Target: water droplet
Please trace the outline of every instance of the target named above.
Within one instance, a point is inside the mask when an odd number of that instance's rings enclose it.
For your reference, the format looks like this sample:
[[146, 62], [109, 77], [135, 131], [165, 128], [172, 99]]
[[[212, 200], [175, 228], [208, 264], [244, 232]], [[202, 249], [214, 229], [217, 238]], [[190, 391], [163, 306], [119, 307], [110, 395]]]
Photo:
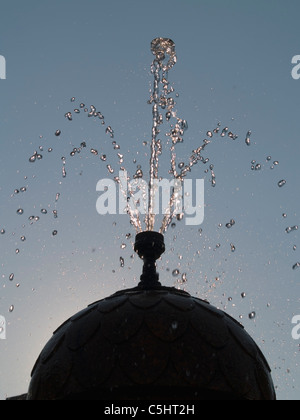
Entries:
[[55, 229], [52, 233], [52, 236], [56, 236], [58, 233], [57, 229], [56, 231]]
[[23, 242], [27, 241], [26, 240], [26, 237], [25, 236], [21, 236], [20, 240]]
[[281, 189], [285, 184], [286, 186], [286, 180], [282, 180], [278, 182], [278, 185]]
[[295, 244], [293, 247], [294, 252], [295, 251], [297, 250], [297, 246]]
[[236, 250], [236, 248], [234, 244], [230, 244], [231, 248], [231, 252], [235, 252]]
[[255, 169], [257, 171], [261, 170], [262, 168], [261, 164], [256, 164]]
[[61, 130], [56, 130], [55, 132], [55, 136], [57, 136], [57, 137], [61, 135]]
[[88, 117], [92, 117], [97, 115], [96, 111], [96, 107], [93, 105], [91, 105], [90, 108], [90, 110], [88, 114]]
[[184, 213], [179, 213], [181, 214], [177, 214], [176, 219], [177, 217], [177, 221], [179, 221], [183, 220], [184, 216]]
[[9, 312], [12, 313], [13, 312], [15, 308], [14, 309], [14, 305], [11, 305], [9, 308]]
[[173, 277], [177, 277], [180, 273], [181, 272], [177, 269], [174, 269], [172, 272]]
[[253, 312], [249, 313], [249, 315], [248, 315], [250, 320], [252, 320], [256, 318], [256, 314], [253, 310]]
[[124, 249], [128, 246], [127, 245], [123, 243], [124, 244], [121, 244], [120, 248], [123, 249]]
[[228, 229], [232, 228], [235, 224], [235, 220], [233, 219], [231, 219], [229, 223], [226, 224], [226, 228]]
[[113, 174], [114, 173], [114, 169], [110, 166], [112, 165], [107, 165], [107, 168], [110, 174]]
[[107, 156], [106, 155], [102, 155], [100, 159], [103, 161], [106, 161], [107, 160]]
[[298, 230], [298, 226], [294, 226], [292, 227], [288, 227], [286, 228], [286, 232], [289, 234], [290, 233]]
[[34, 155], [30, 157], [29, 160], [30, 163], [34, 163], [36, 160], [36, 155]]
[[17, 214], [20, 215], [22, 215], [24, 212], [24, 210], [20, 208], [20, 209], [17, 210]]
[[135, 179], [139, 179], [143, 178], [143, 173], [142, 169], [137, 169], [137, 170], [134, 176], [132, 177]]
[[293, 265], [293, 270], [295, 270], [299, 268], [300, 266], [300, 262], [297, 262], [297, 263]]
[[251, 145], [251, 140], [250, 138], [252, 133], [250, 129], [247, 133], [245, 141], [246, 145], [249, 146]]
[[207, 134], [208, 137], [211, 138], [213, 137], [213, 133], [210, 131], [208, 131]]
[[109, 134], [111, 138], [114, 138], [114, 130], [110, 127], [112, 126], [108, 126], [106, 129], [106, 134]]
[[283, 218], [287, 218], [287, 214], [285, 213], [283, 213], [282, 216]]
[[73, 117], [72, 118], [72, 113], [71, 112], [67, 112], [65, 115], [65, 119], [66, 118], [70, 121], [72, 121]]
[[20, 252], [19, 248], [18, 250], [17, 248], [15, 251], [16, 254], [19, 254]]
[[186, 283], [188, 281], [187, 276], [186, 272], [185, 274], [184, 272], [181, 277], [181, 279], [182, 283]]
[[223, 129], [221, 133], [221, 137], [225, 137], [227, 133], [229, 130], [229, 129], [230, 128], [227, 127], [223, 128]]
[[0, 232], [1, 235], [4, 235], [5, 233], [5, 229], [1, 229]]
[[45, 209], [41, 209], [41, 213], [43, 214], [47, 214], [47, 210]]
[[244, 292], [242, 292], [241, 295], [242, 298], [245, 298], [246, 297], [246, 293]]

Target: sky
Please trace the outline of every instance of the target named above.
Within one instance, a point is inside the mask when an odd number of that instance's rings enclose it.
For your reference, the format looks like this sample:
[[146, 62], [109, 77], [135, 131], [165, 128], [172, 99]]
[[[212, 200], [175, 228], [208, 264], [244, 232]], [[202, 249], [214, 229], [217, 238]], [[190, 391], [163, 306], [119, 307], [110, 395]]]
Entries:
[[[0, 399], [27, 392], [31, 370], [40, 352], [56, 328], [69, 317], [93, 302], [137, 284], [142, 266], [132, 247], [135, 233], [127, 215], [99, 215], [95, 209], [99, 194], [95, 188], [100, 179], [111, 178], [106, 165], [117, 166], [118, 160], [106, 130], [109, 125], [114, 131], [114, 139], [124, 157], [124, 166], [132, 176], [141, 164], [146, 180], [149, 168], [152, 110], [148, 102], [152, 83], [150, 42], [157, 37], [171, 38], [176, 43], [177, 63], [169, 73], [169, 80], [176, 93], [176, 108], [179, 116], [188, 121], [189, 128], [177, 150], [177, 161], [187, 163], [192, 153], [219, 124], [239, 136], [235, 139], [214, 135], [203, 156], [210, 160], [193, 168], [189, 179], [205, 179], [205, 217], [201, 226], [187, 226], [183, 220], [174, 222], [165, 235], [167, 250], [158, 265], [161, 280], [165, 285], [179, 287], [227, 312], [241, 322], [263, 351], [271, 366], [278, 400], [300, 400], [299, 340], [292, 338], [293, 317], [300, 314], [299, 289], [300, 268], [292, 269], [300, 260], [299, 230], [285, 231], [300, 224], [299, 178], [299, 139], [300, 81], [292, 77], [293, 57], [300, 54], [298, 17], [300, 5], [298, 0], [160, 0], [62, 1], [36, 0], [2, 2], [0, 20], [0, 54], [6, 61], [6, 79], [0, 80], [0, 228], [6, 231], [0, 235], [0, 316], [5, 319], [6, 340], [0, 338]], [[169, 147], [163, 136], [163, 150], [158, 169], [164, 177], [170, 165]], [[89, 118], [79, 104], [92, 105], [105, 116], [105, 125], [97, 118]], [[69, 154], [83, 142], [88, 146], [73, 156]], [[211, 163], [216, 176], [216, 187], [211, 187]], [[30, 164], [29, 158], [36, 153], [43, 157]], [[251, 129], [251, 145], [247, 146], [244, 139]], [[236, 222], [231, 228], [225, 227], [232, 219]], [[72, 111], [72, 122], [64, 116]], [[287, 182], [280, 188], [277, 183], [282, 180]], [[92, 148], [98, 151], [97, 156], [90, 152]]]

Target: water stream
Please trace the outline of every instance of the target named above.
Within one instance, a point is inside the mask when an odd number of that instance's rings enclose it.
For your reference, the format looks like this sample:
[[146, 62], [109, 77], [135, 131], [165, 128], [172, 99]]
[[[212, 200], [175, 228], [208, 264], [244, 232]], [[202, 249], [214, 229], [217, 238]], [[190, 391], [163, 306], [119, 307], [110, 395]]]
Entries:
[[[77, 146], [69, 150], [69, 157], [61, 156], [61, 181], [68, 177], [68, 159], [73, 159], [79, 154], [88, 152], [101, 164], [106, 165], [108, 174], [120, 188], [131, 224], [137, 233], [147, 230], [152, 231], [158, 226], [159, 233], [165, 233], [170, 226], [174, 227], [176, 221], [184, 219], [184, 212], [178, 212], [178, 203], [183, 200], [181, 185], [199, 162], [205, 166], [205, 173], [210, 174], [210, 184], [213, 189], [217, 184], [217, 169], [211, 162], [210, 158], [204, 155], [209, 149], [209, 145], [217, 138], [225, 139], [236, 142], [240, 137], [227, 126], [222, 127], [221, 122], [206, 132], [205, 138], [195, 141], [195, 145], [188, 158], [188, 164], [177, 160], [177, 148], [183, 143], [188, 127], [187, 121], [179, 115], [176, 109], [176, 102], [178, 95], [169, 80], [169, 74], [177, 62], [177, 58], [174, 41], [164, 38], [155, 38], [151, 44], [151, 51], [154, 56], [151, 66], [151, 73], [153, 77], [153, 85], [148, 103], [152, 108], [152, 127], [149, 157], [149, 167], [146, 171], [139, 165], [135, 173], [131, 177], [123, 164], [127, 155], [122, 150], [122, 144], [116, 140], [116, 134], [112, 126], [107, 124], [103, 113], [93, 105], [87, 106], [81, 102], [77, 102], [75, 97], [71, 97], [72, 111], [68, 110], [64, 115], [70, 123], [81, 114], [86, 115], [90, 121], [96, 121], [104, 131], [103, 135], [111, 141], [111, 145], [118, 162], [118, 168], [109, 161], [107, 155], [99, 152], [99, 148], [95, 145], [88, 146], [87, 141], [81, 141]], [[159, 220], [155, 213], [156, 201], [159, 195], [157, 183], [160, 179], [160, 166], [161, 156], [167, 145], [170, 153], [169, 166], [169, 176], [175, 182], [169, 198], [167, 207]], [[33, 225], [46, 215], [52, 212], [53, 218], [58, 219], [57, 204], [60, 200], [60, 192], [56, 192], [53, 208], [43, 208], [35, 215], [27, 215], [29, 226]], [[47, 154], [51, 154], [54, 148], [41, 146], [27, 157], [31, 165], [36, 165]], [[279, 160], [274, 160], [272, 165], [272, 157], [268, 156], [265, 163], [252, 160], [250, 170], [263, 172], [266, 168], [272, 170], [279, 165]], [[293, 251], [297, 250], [294, 237], [298, 230], [298, 225], [290, 225], [285, 228], [286, 234], [293, 238]], [[26, 186], [13, 188], [13, 197], [25, 194], [27, 190]], [[172, 277], [179, 278], [179, 282], [186, 283], [187, 279], [186, 272], [179, 276], [179, 271], [175, 269]], [[244, 137], [247, 148], [252, 146], [252, 133], [249, 129]], [[16, 207], [16, 217], [25, 218], [23, 207]], [[286, 179], [279, 179], [277, 183], [279, 189], [284, 189], [287, 183]], [[62, 133], [59, 128], [53, 132], [54, 138], [60, 139]], [[5, 237], [7, 232], [5, 226], [0, 226], [0, 237]], [[226, 225], [226, 229], [231, 229], [235, 224], [235, 220], [231, 219]], [[291, 268], [295, 271], [299, 269], [300, 263], [295, 261]], [[56, 237], [60, 232], [56, 228], [52, 230], [52, 237]], [[235, 253], [236, 249], [235, 243], [230, 243], [230, 251]], [[11, 269], [8, 281], [13, 282], [15, 277]], [[125, 265], [124, 258], [120, 256], [120, 265], [122, 269]], [[26, 242], [26, 235], [21, 235], [20, 240], [22, 244]], [[15, 253], [20, 254], [20, 247], [16, 246]], [[125, 176], [126, 186], [120, 174]], [[14, 304], [8, 311], [14, 312]], [[216, 249], [220, 248], [221, 244], [217, 244]], [[285, 213], [281, 216], [286, 219]], [[138, 189], [140, 194], [135, 194]]]

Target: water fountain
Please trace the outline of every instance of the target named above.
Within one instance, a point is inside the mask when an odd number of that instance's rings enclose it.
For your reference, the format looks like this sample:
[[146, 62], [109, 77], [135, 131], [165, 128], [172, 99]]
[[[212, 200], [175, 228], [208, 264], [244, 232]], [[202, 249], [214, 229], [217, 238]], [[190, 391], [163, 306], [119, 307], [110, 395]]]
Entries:
[[[167, 136], [170, 142], [171, 160], [170, 174], [180, 184], [192, 167], [200, 161], [204, 162], [202, 152], [211, 141], [206, 139], [201, 146], [194, 150], [188, 165], [181, 165], [177, 171], [175, 146], [180, 143], [187, 128], [187, 122], [177, 116], [168, 81], [168, 73], [177, 61], [174, 42], [164, 38], [157, 38], [151, 42], [151, 49], [155, 57], [151, 67], [154, 78], [154, 88], [149, 102], [152, 106], [153, 123], [152, 128], [149, 191], [144, 231], [138, 212], [128, 206], [128, 213], [137, 231], [134, 249], [144, 263], [141, 280], [136, 288], [120, 291], [109, 297], [94, 303], [68, 320], [57, 330], [40, 355], [33, 369], [28, 395], [29, 400], [95, 399], [100, 400], [219, 400], [274, 400], [276, 396], [268, 364], [258, 347], [241, 325], [228, 315], [212, 306], [206, 301], [192, 297], [186, 292], [161, 285], [156, 268], [156, 261], [165, 252], [164, 233], [176, 215], [178, 197], [174, 188], [159, 231], [155, 233], [155, 182], [159, 177], [158, 173], [161, 142], [158, 138], [159, 128], [163, 122], [162, 109], [168, 120], [175, 119]], [[235, 138], [234, 134], [226, 127], [220, 134]], [[214, 172], [211, 166], [212, 187], [216, 181]], [[246, 144], [250, 143], [251, 133], [247, 133]], [[106, 131], [113, 139], [113, 129]], [[63, 176], [66, 176], [65, 162], [63, 162]], [[33, 154], [32, 162], [39, 158], [37, 154]], [[207, 138], [213, 137], [213, 132], [207, 132]], [[65, 117], [72, 120], [72, 115], [68, 112]], [[219, 124], [214, 133], [221, 131]], [[96, 109], [90, 110], [95, 117]], [[96, 155], [96, 150], [90, 152]]]

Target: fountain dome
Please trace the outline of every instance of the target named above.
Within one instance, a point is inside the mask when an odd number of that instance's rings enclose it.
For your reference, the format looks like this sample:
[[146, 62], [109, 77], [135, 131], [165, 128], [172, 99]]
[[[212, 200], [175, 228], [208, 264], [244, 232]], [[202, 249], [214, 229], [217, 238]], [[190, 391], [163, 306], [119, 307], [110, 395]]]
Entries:
[[137, 236], [135, 249], [144, 261], [144, 269], [140, 284], [136, 288], [120, 291], [111, 296], [90, 305], [85, 309], [72, 317], [56, 330], [40, 355], [32, 371], [32, 377], [27, 398], [31, 400], [187, 400], [276, 400], [269, 364], [258, 347], [242, 326], [230, 316], [206, 302], [174, 288], [163, 287], [158, 281], [158, 276], [154, 268], [155, 261], [164, 251], [163, 236], [152, 232], [145, 232]]

